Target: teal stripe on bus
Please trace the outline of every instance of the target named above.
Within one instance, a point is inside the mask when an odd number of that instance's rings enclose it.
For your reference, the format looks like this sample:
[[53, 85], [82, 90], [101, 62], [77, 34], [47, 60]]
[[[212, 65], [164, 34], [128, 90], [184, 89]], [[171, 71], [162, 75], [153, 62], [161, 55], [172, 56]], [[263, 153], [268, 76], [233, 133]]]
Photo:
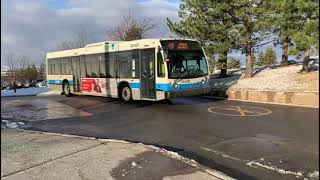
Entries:
[[[60, 80], [48, 80], [48, 84], [58, 85], [62, 85], [62, 82], [64, 81]], [[72, 85], [73, 85], [73, 80], [68, 80], [69, 84]]]

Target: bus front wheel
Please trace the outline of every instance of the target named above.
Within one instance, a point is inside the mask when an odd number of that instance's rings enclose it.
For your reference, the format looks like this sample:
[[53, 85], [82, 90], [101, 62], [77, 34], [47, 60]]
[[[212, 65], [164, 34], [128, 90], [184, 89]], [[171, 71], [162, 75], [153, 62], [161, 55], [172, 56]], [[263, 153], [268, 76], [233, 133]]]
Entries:
[[132, 101], [132, 94], [131, 90], [129, 86], [125, 84], [125, 85], [122, 86], [120, 91], [120, 95], [121, 101], [126, 102], [124, 103], [128, 103]]
[[71, 95], [69, 82], [67, 81], [66, 80], [63, 84], [63, 93], [66, 97], [70, 97]]

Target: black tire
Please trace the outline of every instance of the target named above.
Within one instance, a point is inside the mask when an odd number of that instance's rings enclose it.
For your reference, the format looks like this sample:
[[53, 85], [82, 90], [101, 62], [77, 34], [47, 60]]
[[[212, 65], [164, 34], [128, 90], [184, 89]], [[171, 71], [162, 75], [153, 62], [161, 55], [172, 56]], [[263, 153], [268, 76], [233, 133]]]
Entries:
[[68, 81], [65, 81], [63, 84], [63, 93], [66, 97], [70, 97], [71, 95], [70, 86]]
[[128, 86], [130, 85], [125, 84], [121, 86], [120, 91], [120, 98], [122, 102], [128, 103], [132, 101], [132, 92], [130, 87]]

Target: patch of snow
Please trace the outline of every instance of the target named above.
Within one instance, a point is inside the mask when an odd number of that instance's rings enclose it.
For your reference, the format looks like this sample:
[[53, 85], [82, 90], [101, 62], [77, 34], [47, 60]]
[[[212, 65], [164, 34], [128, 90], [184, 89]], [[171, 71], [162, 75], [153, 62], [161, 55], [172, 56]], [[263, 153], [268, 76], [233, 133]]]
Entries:
[[210, 78], [210, 84], [212, 88], [217, 89], [225, 89], [248, 90], [264, 90], [287, 91], [319, 91], [319, 71], [314, 71], [304, 74], [298, 73], [302, 69], [302, 65], [291, 65], [286, 67], [274, 66], [257, 67], [254, 71], [260, 71], [255, 75], [251, 78], [242, 79], [240, 75], [244, 73], [244, 69], [233, 70], [228, 72], [232, 76], [225, 78]]
[[212, 152], [225, 158], [233, 159], [234, 160], [240, 161], [242, 160], [236, 157], [234, 157], [219, 151], [210, 149], [205, 147], [202, 147], [200, 148], [206, 151]]
[[308, 173], [307, 177], [314, 178], [320, 179], [319, 178], [319, 171], [314, 171], [310, 173]]
[[51, 91], [40, 93], [36, 96], [44, 96], [57, 95], [61, 95], [61, 92], [59, 91], [55, 91], [51, 90]]
[[14, 93], [14, 90], [1, 90], [1, 97], [14, 96], [32, 96], [40, 94], [41, 93], [48, 92], [51, 90], [47, 87], [37, 87], [39, 88], [33, 87], [29, 87], [31, 88], [26, 88], [16, 89], [16, 93]]
[[131, 165], [132, 167], [136, 167], [138, 165], [134, 162], [132, 162]]
[[25, 124], [22, 122], [12, 122], [8, 120], [1, 120], [1, 124], [3, 128], [9, 128], [13, 129], [18, 128], [23, 125]]
[[263, 164], [259, 162], [253, 161], [251, 161], [246, 164], [247, 165], [251, 167], [256, 167], [256, 166], [265, 168], [271, 170], [275, 171], [281, 174], [288, 174], [298, 176], [300, 177], [304, 175], [303, 174], [302, 172], [295, 172], [291, 171], [278, 168], [274, 166], [270, 166]]

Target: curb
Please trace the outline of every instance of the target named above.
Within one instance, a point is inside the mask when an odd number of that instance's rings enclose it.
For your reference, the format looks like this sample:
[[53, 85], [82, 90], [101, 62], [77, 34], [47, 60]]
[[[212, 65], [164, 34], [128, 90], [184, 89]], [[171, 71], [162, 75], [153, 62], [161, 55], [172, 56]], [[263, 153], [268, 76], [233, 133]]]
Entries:
[[111, 143], [115, 143], [132, 144], [141, 145], [166, 156], [177, 160], [202, 171], [209, 174], [210, 175], [223, 180], [234, 180], [234, 178], [232, 178], [221, 172], [211, 169], [199, 164], [199, 163], [192, 159], [189, 159], [182, 156], [175, 152], [169, 151], [155, 146], [142, 143], [136, 143], [125, 141], [126, 140], [109, 139], [101, 138], [103, 139], [97, 138], [84, 136], [56, 133], [37, 131], [32, 130], [18, 129], [20, 130], [33, 133], [37, 133], [51, 135], [66, 137], [78, 138], [90, 140], [97, 140], [101, 142], [106, 143], [110, 142]]
[[260, 103], [271, 104], [304, 107], [319, 108], [319, 92], [315, 91], [306, 91], [302, 92], [290, 91], [284, 91], [254, 90], [213, 90], [204, 97], [210, 97], [220, 99], [224, 99], [240, 101]]

